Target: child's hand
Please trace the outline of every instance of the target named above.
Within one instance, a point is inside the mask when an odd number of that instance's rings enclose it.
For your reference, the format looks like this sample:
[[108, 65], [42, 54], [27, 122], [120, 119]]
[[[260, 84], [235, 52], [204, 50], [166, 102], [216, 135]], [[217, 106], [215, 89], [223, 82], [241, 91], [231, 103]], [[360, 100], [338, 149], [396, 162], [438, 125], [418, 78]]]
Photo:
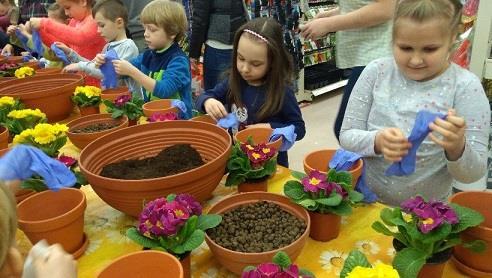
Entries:
[[402, 157], [406, 155], [411, 147], [411, 145], [408, 140], [400, 129], [396, 128], [386, 128], [381, 130], [376, 134], [375, 143], [375, 152], [383, 154], [385, 159], [394, 162], [401, 161]]
[[74, 64], [70, 64], [63, 68], [62, 71], [64, 73], [72, 73], [80, 71], [79, 65], [76, 63], [72, 63]]
[[120, 75], [124, 75], [131, 76], [137, 69], [129, 62], [125, 60], [113, 60], [113, 65], [117, 74]]
[[6, 31], [6, 34], [10, 36], [14, 34], [15, 32], [19, 27], [16, 25], [12, 25], [8, 26], [8, 27]]
[[41, 24], [41, 18], [33, 17], [31, 17], [28, 23], [29, 24], [28, 28], [39, 29]]
[[12, 45], [10, 44], [6, 44], [2, 50], [0, 55], [7, 56], [13, 55], [14, 51], [14, 49]]
[[103, 54], [97, 54], [93, 61], [94, 61], [96, 68], [98, 68], [103, 64], [105, 63], [105, 55]]
[[55, 42], [55, 45], [59, 48], [67, 55], [69, 55], [71, 51], [71, 48], [70, 48], [65, 44], [61, 42]]
[[449, 109], [447, 117], [445, 120], [438, 118], [432, 123], [428, 127], [433, 131], [431, 132], [436, 132], [442, 136], [442, 140], [432, 133], [428, 134], [432, 141], [441, 146], [442, 146], [446, 153], [448, 160], [454, 161], [460, 158], [464, 150], [465, 144], [465, 134], [466, 124], [464, 119], [456, 115], [456, 111], [453, 109]]
[[27, 27], [27, 26], [23, 24], [19, 24], [18, 27], [18, 28], [23, 34], [27, 36], [31, 36], [31, 29]]
[[223, 104], [219, 101], [213, 98], [208, 98], [204, 103], [204, 108], [207, 114], [209, 114], [216, 121], [222, 118], [227, 116], [228, 113], [227, 113], [226, 109]]
[[73, 256], [69, 254], [64, 251], [60, 244], [55, 244], [49, 247], [48, 247], [47, 251], [42, 254], [30, 254], [33, 260], [33, 264], [35, 271], [37, 277], [68, 278], [77, 277], [77, 261], [73, 259]]

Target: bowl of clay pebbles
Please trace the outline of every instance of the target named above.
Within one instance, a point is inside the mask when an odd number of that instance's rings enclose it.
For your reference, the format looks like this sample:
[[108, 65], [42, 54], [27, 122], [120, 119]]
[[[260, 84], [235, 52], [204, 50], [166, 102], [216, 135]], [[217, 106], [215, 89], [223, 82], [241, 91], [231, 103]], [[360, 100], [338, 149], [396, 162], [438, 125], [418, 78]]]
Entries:
[[151, 123], [123, 128], [100, 137], [85, 147], [80, 154], [79, 161], [80, 170], [99, 197], [112, 207], [137, 218], [146, 202], [168, 195], [172, 193], [177, 194], [185, 193], [190, 194], [200, 202], [212, 197], [212, 193], [219, 183], [225, 173], [226, 164], [231, 152], [232, 139], [225, 129], [208, 123], [182, 120]]
[[110, 133], [114, 131], [128, 126], [128, 118], [125, 116], [115, 119], [111, 118], [111, 114], [95, 114], [91, 115], [83, 116], [74, 120], [73, 120], [66, 124], [69, 128], [67, 135], [70, 140], [74, 145], [80, 149], [82, 149], [87, 146], [91, 142], [104, 135]]
[[208, 213], [218, 214], [222, 215], [222, 221], [220, 225], [207, 231], [205, 239], [215, 259], [223, 266], [234, 273], [241, 274], [245, 266], [255, 266], [267, 262], [271, 262], [274, 255], [279, 251], [284, 251], [294, 261], [301, 252], [309, 236], [310, 219], [307, 210], [293, 203], [286, 196], [265, 192], [250, 192], [233, 195], [222, 200], [211, 207]]

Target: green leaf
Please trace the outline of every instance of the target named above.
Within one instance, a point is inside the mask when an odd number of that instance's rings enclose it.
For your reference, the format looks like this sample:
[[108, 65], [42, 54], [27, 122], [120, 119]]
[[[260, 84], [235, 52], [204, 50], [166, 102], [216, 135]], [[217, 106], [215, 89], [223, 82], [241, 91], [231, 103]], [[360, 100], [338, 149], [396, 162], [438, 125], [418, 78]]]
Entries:
[[352, 212], [352, 208], [346, 201], [342, 202], [337, 206], [333, 207], [326, 207], [327, 210], [335, 214], [342, 216], [350, 215]]
[[351, 185], [352, 183], [352, 176], [349, 172], [345, 171], [338, 171], [337, 174], [337, 183], [344, 183], [348, 185]]
[[346, 260], [340, 273], [340, 278], [344, 278], [357, 266], [365, 267], [367, 268], [372, 267], [371, 265], [364, 254], [358, 250], [352, 250], [349, 254]]
[[297, 203], [309, 210], [314, 211], [318, 207], [316, 202], [314, 200], [308, 199], [303, 199], [305, 200], [297, 201], [295, 202]]
[[43, 179], [39, 178], [30, 178], [21, 182], [21, 188], [26, 189], [35, 190], [33, 191], [39, 192], [44, 191], [48, 189]]
[[362, 201], [364, 197], [364, 195], [359, 192], [358, 192], [354, 190], [351, 190], [347, 193], [349, 193], [349, 200], [354, 203], [357, 203]]
[[310, 271], [306, 269], [299, 269], [299, 274], [304, 278], [315, 278], [316, 276]]
[[398, 272], [401, 278], [415, 278], [418, 274], [422, 267], [425, 263], [427, 258], [425, 253], [420, 250], [413, 248], [405, 248], [398, 252], [397, 252], [393, 261], [393, 266]]
[[388, 226], [396, 226], [394, 223], [394, 219], [398, 217], [399, 211], [399, 209], [397, 208], [392, 208], [394, 209], [388, 208], [383, 208], [385, 209], [381, 210], [380, 215], [381, 220]]
[[327, 175], [327, 181], [334, 182], [336, 181], [337, 177], [337, 173], [335, 169], [329, 169]]
[[297, 179], [300, 180], [306, 177], [307, 175], [304, 173], [297, 171], [292, 170], [291, 173], [292, 176]]
[[230, 171], [226, 179], [225, 187], [226, 186], [234, 186], [244, 182], [246, 179], [245, 175], [241, 173], [237, 173], [236, 171]]
[[112, 113], [112, 118], [118, 118], [124, 115], [124, 112], [121, 110], [114, 109], [111, 113]]
[[156, 240], [151, 239], [141, 235], [135, 227], [131, 227], [133, 228], [129, 228], [126, 232], [127, 237], [128, 237], [133, 241], [138, 244], [146, 248], [155, 248], [160, 246], [159, 242]]
[[205, 232], [197, 229], [192, 233], [190, 237], [188, 237], [184, 243], [171, 250], [173, 253], [178, 254], [182, 254], [195, 249], [200, 246], [203, 242], [205, 238]]
[[278, 251], [274, 256], [272, 262], [280, 266], [281, 268], [285, 268], [289, 267], [292, 263], [290, 258], [289, 257], [285, 252], [281, 251]]
[[[483, 253], [487, 248], [487, 244], [482, 240], [474, 240], [464, 243], [463, 242], [463, 247], [464, 247], [478, 253]], [[490, 248], [492, 248], [491, 246]]]
[[391, 232], [384, 224], [379, 221], [375, 221], [371, 226], [375, 231], [385, 235], [387, 236], [391, 236], [393, 237], [395, 233]]
[[181, 228], [176, 237], [179, 242], [181, 242], [184, 240], [185, 240], [196, 230], [198, 221], [198, 216], [194, 215], [189, 218], [188, 219], [183, 227]]
[[456, 213], [458, 217], [459, 221], [457, 224], [453, 225], [452, 233], [458, 233], [470, 227], [478, 226], [478, 225], [484, 221], [484, 217], [478, 212], [470, 208], [461, 206], [454, 203], [450, 203], [450, 205]]
[[171, 202], [174, 201], [175, 197], [176, 199], [176, 194], [169, 194], [168, 196], [167, 194], [166, 200], [167, 202]]
[[198, 222], [196, 228], [204, 231], [208, 229], [213, 228], [217, 226], [221, 223], [222, 219], [222, 217], [221, 215], [213, 214], [209, 214], [205, 215], [200, 215], [198, 218]]
[[243, 270], [243, 272], [248, 272], [256, 269], [256, 267], [252, 266], [246, 266]]
[[284, 194], [288, 197], [295, 200], [300, 200], [308, 198], [308, 193], [304, 192], [303, 187], [301, 183], [297, 181], [291, 180], [292, 181], [287, 181], [284, 186]]
[[340, 205], [343, 199], [341, 195], [337, 194], [332, 194], [332, 196], [328, 198], [326, 198], [316, 199], [315, 201], [320, 204], [324, 206], [330, 206], [332, 207]]
[[436, 229], [433, 230], [422, 237], [422, 242], [425, 244], [430, 244], [446, 239], [451, 232], [451, 225], [447, 223], [443, 223], [441, 226]]

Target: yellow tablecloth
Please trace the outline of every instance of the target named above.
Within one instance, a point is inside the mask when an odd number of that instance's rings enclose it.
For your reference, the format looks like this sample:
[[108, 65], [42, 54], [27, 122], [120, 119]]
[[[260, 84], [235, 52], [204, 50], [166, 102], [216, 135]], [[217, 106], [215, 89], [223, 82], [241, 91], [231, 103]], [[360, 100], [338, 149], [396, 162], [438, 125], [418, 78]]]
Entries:
[[[370, 226], [379, 216], [379, 212], [385, 206], [381, 204], [374, 204], [354, 209], [352, 216], [342, 218], [342, 227], [340, 235], [337, 239], [324, 243], [309, 239], [302, 252], [295, 262], [301, 267], [311, 270], [317, 277], [337, 277], [343, 265], [344, 259], [351, 250], [357, 248], [366, 254], [370, 262], [380, 261], [390, 264], [395, 251], [391, 245], [391, 238], [377, 233]], [[79, 278], [95, 277], [97, 273], [114, 259], [128, 253], [143, 249], [131, 241], [125, 236], [126, 229], [136, 224], [136, 220], [110, 207], [97, 196], [90, 186], [86, 186], [82, 189], [86, 194], [88, 202], [85, 218], [85, 232], [90, 240], [89, 247], [83, 256], [78, 260]], [[192, 261], [191, 265], [193, 276], [202, 278], [213, 277], [237, 277], [229, 272], [215, 261], [206, 244], [204, 242], [200, 247], [192, 252]], [[283, 184], [289, 179], [293, 179], [288, 169], [279, 167], [277, 173], [269, 182], [269, 192], [282, 193]], [[207, 207], [226, 196], [234, 192], [231, 188], [227, 188], [221, 183], [214, 192], [214, 197], [207, 202]], [[17, 234], [17, 243], [25, 255], [32, 246], [20, 229]], [[443, 277], [450, 278], [466, 276], [458, 272], [453, 264], [449, 262], [446, 267]]]

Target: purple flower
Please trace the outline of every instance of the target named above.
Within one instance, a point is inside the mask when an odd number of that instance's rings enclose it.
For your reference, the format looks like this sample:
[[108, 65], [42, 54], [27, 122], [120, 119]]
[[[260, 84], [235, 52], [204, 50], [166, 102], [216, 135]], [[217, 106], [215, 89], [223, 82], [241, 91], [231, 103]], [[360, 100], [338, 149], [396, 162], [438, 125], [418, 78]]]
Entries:
[[174, 201], [178, 203], [187, 209], [190, 215], [195, 215], [200, 216], [202, 213], [202, 208], [199, 202], [198, 202], [189, 194], [178, 194], [174, 200]]
[[255, 269], [248, 271], [244, 271], [241, 276], [241, 278], [262, 278], [262, 275]]
[[443, 221], [443, 218], [439, 215], [438, 211], [428, 204], [426, 207], [417, 211], [416, 214], [419, 218], [419, 228], [422, 233], [428, 233], [436, 228], [440, 226]]
[[328, 195], [329, 195], [334, 191], [338, 194], [342, 196], [343, 199], [346, 199], [348, 196], [348, 192], [339, 185], [339, 184], [331, 182], [328, 182], [326, 188], [324, 188], [327, 194]]
[[57, 160], [61, 162], [67, 167], [69, 168], [73, 166], [78, 161], [72, 157], [63, 155], [57, 158]]
[[121, 95], [115, 99], [114, 103], [116, 107], [120, 107], [124, 106], [127, 102], [131, 100], [131, 96], [129, 95]]
[[168, 112], [166, 113], [153, 113], [149, 119], [149, 122], [157, 122], [166, 121], [177, 120], [178, 118], [178, 117], [177, 113], [172, 112]]
[[140, 215], [139, 220], [139, 226], [138, 228], [140, 233], [150, 238], [154, 238], [162, 236], [165, 237], [175, 235], [188, 219], [190, 215], [188, 209], [184, 206], [176, 202], [167, 203], [165, 198], [160, 198], [148, 203]]
[[261, 275], [261, 277], [275, 277], [276, 274], [282, 271], [280, 267], [277, 264], [273, 263], [262, 263], [264, 264], [260, 264], [257, 268], [257, 270]]
[[412, 213], [415, 209], [421, 209], [425, 206], [425, 202], [423, 198], [420, 196], [416, 196], [416, 197], [412, 199], [412, 198], [405, 201], [401, 203], [400, 207], [402, 208], [404, 212], [408, 213]]
[[430, 203], [431, 206], [438, 211], [438, 212], [445, 221], [450, 224], [455, 224], [459, 222], [458, 217], [456, 213], [450, 206], [439, 201], [435, 201]]
[[305, 193], [306, 192], [312, 192], [316, 193], [321, 189], [326, 189], [330, 186], [329, 185], [326, 181], [326, 175], [316, 170], [312, 170], [310, 174], [302, 179], [301, 182], [303, 184]]
[[297, 265], [291, 264], [288, 268], [284, 269], [283, 274], [285, 274], [285, 275], [281, 277], [295, 278], [298, 278], [299, 276], [299, 269]]

